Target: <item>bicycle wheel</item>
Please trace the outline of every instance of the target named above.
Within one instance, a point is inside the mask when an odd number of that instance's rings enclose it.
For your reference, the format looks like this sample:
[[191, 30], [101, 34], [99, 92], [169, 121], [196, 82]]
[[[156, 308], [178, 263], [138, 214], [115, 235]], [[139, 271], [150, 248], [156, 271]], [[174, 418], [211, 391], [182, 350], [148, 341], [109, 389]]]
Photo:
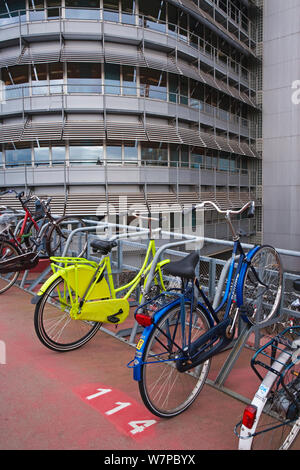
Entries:
[[47, 289], [39, 302], [36, 306], [34, 317], [34, 325], [37, 336], [44, 345], [50, 349], [61, 352], [77, 349], [85, 344], [94, 336], [101, 326], [101, 323], [92, 322], [88, 321], [74, 320], [70, 317], [71, 302], [70, 301], [70, 288], [67, 287], [63, 278], [59, 277]]
[[191, 341], [195, 340], [209, 329], [209, 323], [207, 317], [199, 308], [195, 309], [191, 317], [189, 305], [186, 305], [187, 311], [185, 321], [181, 315], [180, 307], [174, 307], [163, 316], [158, 323], [157, 328], [154, 329], [150, 336], [143, 355], [143, 362], [139, 384], [139, 388], [142, 399], [145, 405], [153, 414], [164, 418], [173, 417], [181, 413], [189, 407], [197, 397], [201, 390], [204, 384], [208, 374], [210, 365], [210, 360], [196, 367], [188, 372], [179, 372], [176, 366], [176, 357], [187, 342], [189, 327], [191, 324]]
[[[19, 255], [20, 253], [19, 249], [13, 244], [7, 240], [0, 239], [0, 262], [8, 261], [12, 258]], [[12, 287], [17, 280], [19, 275], [20, 271], [13, 271], [6, 273], [0, 274], [0, 294], [4, 293], [11, 287]]]
[[263, 325], [276, 315], [281, 300], [282, 290], [283, 272], [280, 258], [277, 252], [273, 247], [267, 246], [261, 246], [251, 259], [251, 263], [248, 265], [243, 282], [243, 305], [250, 305], [251, 307], [249, 314], [247, 317], [250, 323], [254, 325]]
[[[46, 238], [46, 250], [49, 256], [49, 257], [62, 254], [63, 249], [66, 242], [68, 238], [70, 233], [74, 230], [78, 228], [85, 227], [86, 223], [80, 218], [76, 216], [64, 216], [57, 220], [50, 228], [47, 233]], [[71, 248], [73, 256], [82, 257], [85, 253], [87, 248], [88, 240], [87, 242], [88, 232], [84, 231], [75, 236], [72, 242]]]
[[299, 402], [300, 398], [300, 364], [294, 364], [291, 361], [284, 378], [285, 389], [280, 383], [278, 387], [278, 377], [274, 375], [274, 381], [269, 391], [267, 399], [257, 424], [255, 432], [260, 434], [252, 438], [252, 450], [277, 450], [300, 449], [300, 439], [296, 437], [299, 435], [300, 424], [299, 413], [293, 401], [292, 397]]

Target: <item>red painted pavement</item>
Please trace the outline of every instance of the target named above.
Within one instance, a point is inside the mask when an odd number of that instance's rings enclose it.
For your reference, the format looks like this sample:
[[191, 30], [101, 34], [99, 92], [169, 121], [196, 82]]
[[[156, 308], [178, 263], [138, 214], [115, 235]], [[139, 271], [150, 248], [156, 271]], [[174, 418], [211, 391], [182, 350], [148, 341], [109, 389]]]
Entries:
[[[101, 450], [237, 450], [237, 439], [233, 431], [235, 424], [240, 420], [245, 404], [206, 384], [195, 403], [181, 415], [170, 420], [160, 420], [147, 411], [140, 398], [137, 385], [132, 378], [132, 370], [127, 368], [127, 364], [134, 356], [134, 348], [101, 331], [86, 345], [79, 350], [67, 353], [56, 353], [45, 348], [36, 337], [33, 324], [34, 306], [30, 304], [31, 296], [15, 286], [0, 297], [0, 341], [6, 344], [6, 364], [0, 364], [0, 449], [56, 449]], [[259, 384], [249, 366], [252, 351], [244, 350], [224, 386], [251, 399]], [[228, 353], [224, 353], [213, 359], [209, 379], [216, 377]]]

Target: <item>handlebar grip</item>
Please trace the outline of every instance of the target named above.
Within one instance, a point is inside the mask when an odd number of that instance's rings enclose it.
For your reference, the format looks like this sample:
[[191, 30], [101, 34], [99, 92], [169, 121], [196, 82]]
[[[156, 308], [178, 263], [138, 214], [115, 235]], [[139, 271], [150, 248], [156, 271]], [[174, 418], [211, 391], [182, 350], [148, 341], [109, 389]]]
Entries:
[[247, 217], [249, 218], [253, 218], [255, 214], [255, 205], [256, 204], [252, 203], [248, 210], [248, 212]]

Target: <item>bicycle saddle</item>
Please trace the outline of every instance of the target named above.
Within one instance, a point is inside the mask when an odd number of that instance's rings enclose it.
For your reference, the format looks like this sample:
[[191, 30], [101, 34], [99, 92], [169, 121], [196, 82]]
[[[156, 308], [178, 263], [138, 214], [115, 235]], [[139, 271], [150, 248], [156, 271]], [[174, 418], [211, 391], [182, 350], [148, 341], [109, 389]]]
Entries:
[[294, 281], [293, 285], [295, 290], [300, 292], [300, 279], [298, 279]]
[[96, 239], [91, 242], [91, 246], [94, 250], [95, 252], [99, 252], [100, 254], [105, 255], [109, 254], [113, 248], [113, 247], [117, 246], [117, 242], [116, 241], [102, 240]]
[[165, 265], [164, 270], [165, 274], [169, 274], [173, 276], [178, 276], [185, 279], [195, 279], [195, 269], [199, 261], [199, 257], [198, 253], [194, 252], [187, 256], [182, 260], [174, 262], [171, 262]]

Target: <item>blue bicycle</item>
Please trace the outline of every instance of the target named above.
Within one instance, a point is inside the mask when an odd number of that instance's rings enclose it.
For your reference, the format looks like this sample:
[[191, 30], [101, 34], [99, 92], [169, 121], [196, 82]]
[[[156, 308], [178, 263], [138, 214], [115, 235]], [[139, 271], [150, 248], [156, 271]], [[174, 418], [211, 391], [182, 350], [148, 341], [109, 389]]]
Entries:
[[248, 217], [254, 217], [255, 206], [252, 200], [238, 211], [223, 211], [211, 201], [206, 201], [196, 207], [203, 207], [208, 204], [213, 206], [219, 213], [224, 214], [232, 232], [234, 244], [225, 290], [219, 306], [214, 308], [198, 281], [195, 271], [199, 261], [199, 253], [193, 252], [180, 261], [168, 263], [164, 268], [164, 274], [181, 278], [181, 285], [175, 289], [168, 290], [155, 298], [139, 306], [135, 313], [136, 321], [145, 328], [136, 347], [135, 357], [132, 363], [134, 379], [138, 381], [140, 393], [144, 404], [153, 414], [164, 418], [176, 416], [188, 408], [198, 396], [207, 378], [212, 357], [226, 348], [233, 340], [238, 317], [251, 325], [264, 325], [276, 315], [282, 295], [282, 267], [279, 255], [273, 247], [265, 245], [253, 248], [246, 254], [232, 223], [231, 216], [241, 214], [248, 209]]

